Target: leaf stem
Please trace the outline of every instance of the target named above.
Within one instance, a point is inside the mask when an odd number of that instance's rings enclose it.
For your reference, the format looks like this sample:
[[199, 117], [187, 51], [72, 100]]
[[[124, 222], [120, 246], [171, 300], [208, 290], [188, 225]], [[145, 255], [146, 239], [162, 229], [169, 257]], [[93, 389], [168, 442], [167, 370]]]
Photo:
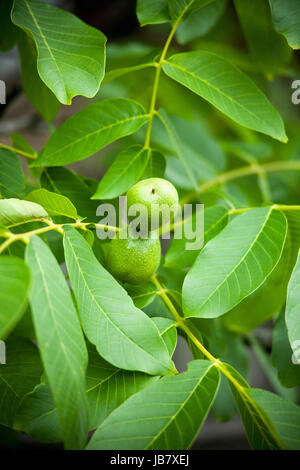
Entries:
[[167, 53], [171, 42], [173, 38], [177, 28], [180, 22], [181, 18], [179, 18], [174, 24], [168, 37], [164, 47], [159, 61], [156, 65], [156, 70], [153, 87], [149, 111], [149, 119], [145, 138], [144, 149], [150, 149], [150, 144], [152, 127], [154, 116], [156, 113], [155, 109], [157, 97], [160, 78], [162, 67], [162, 65]]
[[38, 155], [36, 152], [33, 154], [28, 153], [14, 147], [11, 147], [2, 143], [0, 143], [0, 148], [6, 149], [18, 154], [18, 155], [31, 159], [36, 159]]
[[66, 225], [70, 225], [76, 228], [80, 228], [86, 230], [88, 226], [93, 226], [96, 228], [106, 229], [109, 231], [119, 232], [119, 228], [117, 227], [101, 224], [86, 222], [87, 223], [79, 222], [68, 224], [55, 224], [50, 220], [44, 219], [40, 220], [48, 225], [43, 227], [23, 233], [18, 233], [16, 234], [9, 231], [3, 233], [0, 235], [8, 239], [0, 245], [0, 254], [4, 252], [11, 244], [17, 241], [21, 241], [27, 244], [31, 236], [38, 235], [51, 231], [55, 230], [63, 235], [64, 231], [63, 226]]

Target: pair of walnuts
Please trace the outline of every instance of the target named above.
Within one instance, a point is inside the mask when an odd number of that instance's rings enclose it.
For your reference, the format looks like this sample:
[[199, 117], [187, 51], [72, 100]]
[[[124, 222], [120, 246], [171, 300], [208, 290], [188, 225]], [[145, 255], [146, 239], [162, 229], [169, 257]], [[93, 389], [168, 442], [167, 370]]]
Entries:
[[[147, 238], [137, 238], [130, 235], [130, 225], [123, 229], [127, 231], [127, 238], [122, 238], [118, 235], [110, 242], [107, 254], [106, 267], [115, 278], [121, 281], [131, 284], [139, 284], [149, 280], [156, 271], [159, 266], [161, 257], [161, 247], [159, 238], [153, 232], [149, 232]], [[157, 209], [165, 204], [170, 207], [178, 203], [178, 194], [176, 188], [169, 182], [160, 178], [150, 178], [141, 181], [134, 185], [127, 193], [127, 204], [128, 208], [135, 204], [142, 204], [147, 210], [149, 221], [151, 220], [152, 211], [154, 203]]]

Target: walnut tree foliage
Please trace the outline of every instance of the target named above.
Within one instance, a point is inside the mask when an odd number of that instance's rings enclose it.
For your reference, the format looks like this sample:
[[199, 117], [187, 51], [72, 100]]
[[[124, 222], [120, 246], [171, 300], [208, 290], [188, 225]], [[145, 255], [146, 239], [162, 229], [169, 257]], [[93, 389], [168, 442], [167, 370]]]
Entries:
[[[0, 49], [4, 52], [16, 46], [19, 53], [23, 92], [52, 131], [39, 153], [19, 133], [11, 136], [12, 145], [0, 145], [0, 337], [6, 344], [6, 364], [0, 365], [0, 424], [48, 443], [63, 442], [66, 449], [190, 449], [209, 412], [220, 421], [229, 421], [239, 412], [252, 449], [300, 449], [300, 409], [297, 404], [297, 388], [300, 384], [300, 258], [300, 141], [298, 108], [291, 103], [292, 81], [299, 79], [300, 13], [298, 0], [137, 0], [137, 16], [141, 26], [140, 42], [107, 43], [105, 35], [70, 13], [40, 0], [1, 0], [0, 5]], [[107, 242], [95, 234], [100, 223], [95, 211], [101, 202], [114, 202], [140, 180], [153, 177], [165, 178], [176, 186], [182, 203], [204, 203], [204, 246], [198, 251], [185, 251], [185, 240], [172, 239], [156, 274], [148, 281], [135, 286], [118, 282], [106, 269]], [[113, 143], [108, 158], [110, 165], [101, 181], [78, 174], [66, 165], [88, 158]], [[251, 387], [248, 356], [250, 349], [256, 355], [270, 383], [271, 391]], [[194, 358], [183, 373], [177, 372], [172, 358], [179, 334], [186, 339]], [[77, 94], [82, 97], [83, 107], [56, 128], [52, 124], [62, 104], [70, 105]], [[272, 344], [265, 344], [260, 333], [265, 323], [273, 332]], [[143, 28], [148, 28], [147, 40], [143, 41]], [[101, 160], [103, 152], [93, 158]], [[109, 228], [118, 233], [119, 226]]]

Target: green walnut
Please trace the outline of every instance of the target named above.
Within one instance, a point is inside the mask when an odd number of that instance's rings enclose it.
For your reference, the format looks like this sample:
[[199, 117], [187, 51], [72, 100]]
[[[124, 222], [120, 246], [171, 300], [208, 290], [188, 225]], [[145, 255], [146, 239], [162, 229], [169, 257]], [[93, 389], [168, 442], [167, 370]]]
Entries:
[[[151, 217], [158, 213], [165, 206], [168, 208], [178, 206], [179, 200], [177, 191], [173, 184], [166, 180], [161, 178], [148, 178], [150, 179], [141, 180], [133, 186], [130, 189], [127, 193], [127, 205], [128, 209], [135, 204], [142, 204], [147, 210], [148, 220], [149, 224], [151, 221]], [[161, 222], [161, 218], [159, 215], [159, 225]], [[171, 216], [174, 215], [172, 211]]]
[[122, 239], [118, 236], [110, 242], [107, 255], [107, 261], [106, 266], [110, 273], [118, 280], [132, 284], [139, 284], [149, 280], [159, 267], [161, 256], [161, 248], [159, 238], [133, 238], [129, 236], [125, 239]]

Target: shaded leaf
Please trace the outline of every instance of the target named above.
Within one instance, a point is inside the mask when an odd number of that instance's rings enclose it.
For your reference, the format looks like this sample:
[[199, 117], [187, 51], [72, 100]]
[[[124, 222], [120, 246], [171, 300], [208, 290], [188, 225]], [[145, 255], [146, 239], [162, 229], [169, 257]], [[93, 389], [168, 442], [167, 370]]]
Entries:
[[7, 227], [11, 227], [19, 224], [28, 220], [37, 219], [48, 217], [48, 215], [44, 208], [37, 204], [32, 202], [12, 198], [10, 199], [0, 199], [0, 224], [1, 224]]
[[169, 0], [168, 3], [170, 15], [174, 23], [182, 21], [186, 19], [191, 14], [196, 12], [200, 9], [215, 1], [216, 0]]
[[13, 4], [13, 0], [6, 0], [0, 2], [0, 51], [7, 51], [11, 49], [15, 45], [16, 39], [16, 28], [11, 21], [10, 15], [12, 8]]
[[92, 199], [112, 199], [124, 193], [134, 185], [140, 178], [145, 170], [147, 164], [150, 157], [151, 151], [141, 146], [133, 146], [123, 150], [119, 155], [118, 155], [101, 180], [95, 194], [93, 195]]
[[164, 23], [170, 21], [168, 10], [168, 0], [137, 0], [137, 14], [139, 21], [142, 26], [149, 24], [153, 24]]
[[285, 317], [288, 335], [290, 343], [294, 351], [296, 357], [295, 358], [299, 360], [300, 365], [300, 356], [299, 352], [300, 346], [300, 294], [299, 290], [300, 284], [300, 252], [299, 252], [296, 264], [293, 271], [288, 287], [287, 299]]
[[85, 371], [87, 364], [87, 353], [76, 310], [73, 303], [69, 289], [62, 272], [53, 254], [44, 242], [38, 237], [32, 237], [26, 251], [26, 261], [30, 268], [33, 281], [30, 296], [30, 300], [35, 328], [45, 370], [57, 408], [63, 436], [66, 448], [80, 448], [84, 446], [87, 437], [88, 423], [87, 405], [85, 394]]
[[166, 165], [166, 160], [163, 154], [158, 151], [154, 150], [151, 150], [151, 155], [149, 159], [148, 163], [142, 176], [142, 179], [152, 178], [154, 177], [163, 178], [165, 173]]
[[32, 38], [20, 29], [18, 29], [18, 45], [21, 67], [22, 83], [24, 92], [28, 99], [47, 122], [52, 122], [59, 110], [60, 104], [54, 93], [53, 93], [39, 76], [37, 68], [37, 53], [35, 44]]
[[71, 218], [75, 219], [78, 217], [76, 209], [70, 200], [66, 197], [49, 191], [45, 189], [38, 189], [31, 192], [26, 196], [26, 200], [33, 202], [38, 204], [44, 208], [48, 214], [53, 215], [60, 215]]
[[259, 67], [267, 76], [272, 77], [281, 69], [285, 66], [290, 56], [290, 50], [284, 38], [279, 35], [275, 30], [271, 19], [270, 8], [267, 1], [255, 0], [248, 1], [246, 0], [235, 0], [235, 5], [243, 30], [245, 34], [249, 49], [255, 61]]
[[21, 192], [25, 185], [25, 176], [22, 170], [19, 158], [12, 152], [8, 150], [4, 149], [0, 149], [0, 192], [4, 198], [8, 198], [17, 196]]
[[40, 181], [41, 186], [49, 191], [65, 196], [73, 203], [81, 217], [85, 217], [90, 221], [94, 221], [98, 219], [96, 216], [96, 212], [98, 205], [98, 201], [91, 201], [90, 198], [94, 192], [87, 183], [80, 176], [66, 168], [60, 167], [54, 167], [52, 168], [45, 168], [41, 176]]
[[209, 32], [215, 25], [223, 14], [228, 0], [216, 0], [208, 4], [192, 15], [177, 28], [176, 35], [177, 39], [180, 44], [185, 44], [198, 38], [203, 36]]
[[[173, 239], [166, 255], [165, 260], [165, 265], [170, 266], [183, 268], [192, 266], [199, 253], [199, 250], [186, 250], [186, 244], [194, 242], [196, 240], [187, 240], [183, 233], [183, 237], [180, 239]], [[210, 207], [204, 211], [204, 243], [206, 243], [219, 233], [228, 223], [228, 212], [225, 207], [217, 205], [213, 207]], [[195, 225], [195, 216], [192, 217], [193, 223], [193, 228]]]
[[285, 36], [290, 46], [294, 49], [300, 49], [300, 5], [298, 0], [286, 0], [283, 2], [280, 0], [269, 0], [274, 25], [277, 31]]

